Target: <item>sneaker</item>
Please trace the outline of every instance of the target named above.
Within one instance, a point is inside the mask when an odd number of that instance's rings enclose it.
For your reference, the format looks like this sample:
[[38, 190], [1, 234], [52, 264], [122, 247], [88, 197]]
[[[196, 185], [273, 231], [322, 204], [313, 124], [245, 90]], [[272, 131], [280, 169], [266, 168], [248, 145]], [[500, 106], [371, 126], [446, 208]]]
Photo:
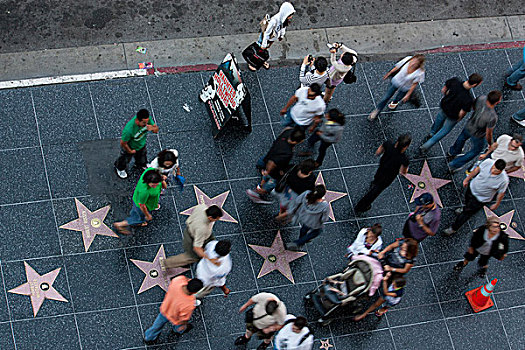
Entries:
[[389, 109], [391, 110], [395, 110], [397, 107], [399, 103], [390, 102], [388, 106]]
[[143, 339], [145, 344], [148, 345], [155, 345], [157, 342], [159, 337], [156, 338], [152, 340], [146, 340], [145, 338]]
[[128, 178], [127, 177], [128, 175], [126, 171], [124, 170], [120, 170], [115, 167], [116, 172], [118, 176], [122, 179]]
[[195, 301], [195, 307], [197, 307], [201, 305], [202, 304], [201, 300], [197, 299]]
[[241, 335], [234, 341], [234, 345], [238, 346], [239, 345], [243, 345], [248, 343], [249, 341], [250, 340], [243, 335]]
[[252, 201], [253, 202], [259, 204], [269, 204], [273, 203], [271, 201], [267, 201], [261, 198], [259, 194], [256, 192], [250, 189], [246, 190], [246, 193]]
[[507, 83], [507, 81], [506, 80], [504, 86], [512, 90], [517, 91], [521, 91], [523, 89], [522, 85], [518, 83], [515, 85], [511, 85]]
[[463, 209], [462, 207], [460, 208], [455, 209], [455, 211], [454, 211], [456, 215], [459, 215], [463, 213]]
[[511, 116], [511, 120], [513, 121], [522, 127], [525, 127], [525, 120], [518, 120], [513, 116]]
[[482, 278], [485, 278], [486, 276], [487, 268], [480, 267], [477, 272], [477, 275]]
[[450, 236], [457, 232], [451, 228], [453, 227], [450, 227], [446, 229], [443, 232], [443, 234], [446, 236]]
[[446, 154], [447, 161], [449, 162], [456, 158], [457, 156], [458, 155], [453, 155], [449, 153], [451, 152], [447, 151]]
[[380, 112], [376, 109], [374, 110], [373, 110], [370, 114], [367, 119], [370, 121], [372, 121], [376, 119], [379, 113]]
[[464, 261], [461, 261], [457, 263], [453, 268], [454, 271], [457, 272], [461, 272], [465, 266], [463, 262]]
[[257, 350], [262, 350], [267, 349], [267, 348], [270, 344], [271, 343], [267, 343], [263, 341], [256, 349]]
[[432, 134], [428, 134], [424, 137], [423, 142], [424, 143], [425, 143], [433, 137], [433, 136]]

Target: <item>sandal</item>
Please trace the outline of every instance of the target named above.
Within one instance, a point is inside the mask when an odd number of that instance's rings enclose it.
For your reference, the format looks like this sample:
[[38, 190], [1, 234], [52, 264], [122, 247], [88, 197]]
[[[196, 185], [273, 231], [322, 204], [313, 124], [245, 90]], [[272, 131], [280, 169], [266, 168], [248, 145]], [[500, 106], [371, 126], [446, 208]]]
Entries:
[[125, 235], [129, 235], [131, 233], [128, 229], [124, 228], [124, 225], [122, 224], [114, 223], [113, 225], [117, 231], [119, 233]]
[[268, 62], [264, 62], [263, 65], [263, 66], [267, 71], [270, 67], [270, 66]]
[[146, 222], [144, 222], [140, 224], [137, 226], [144, 227], [148, 225], [148, 223]]
[[255, 72], [258, 70], [256, 68], [248, 64], [248, 69], [251, 71]]
[[379, 311], [376, 311], [375, 314], [376, 317], [381, 318], [384, 314], [385, 313], [387, 312], [385, 311], [384, 313], [380, 314], [382, 313], [379, 313]]

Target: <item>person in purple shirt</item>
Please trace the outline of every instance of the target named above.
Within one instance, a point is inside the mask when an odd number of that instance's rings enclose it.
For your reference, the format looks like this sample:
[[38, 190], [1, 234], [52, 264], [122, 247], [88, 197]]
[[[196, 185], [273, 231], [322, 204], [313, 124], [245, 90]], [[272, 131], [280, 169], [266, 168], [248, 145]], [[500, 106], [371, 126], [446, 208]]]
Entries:
[[441, 212], [430, 193], [424, 193], [415, 199], [416, 208], [409, 216], [405, 223], [403, 230], [403, 236], [407, 238], [412, 238], [419, 242], [423, 241], [428, 236], [434, 236], [437, 232], [441, 218]]

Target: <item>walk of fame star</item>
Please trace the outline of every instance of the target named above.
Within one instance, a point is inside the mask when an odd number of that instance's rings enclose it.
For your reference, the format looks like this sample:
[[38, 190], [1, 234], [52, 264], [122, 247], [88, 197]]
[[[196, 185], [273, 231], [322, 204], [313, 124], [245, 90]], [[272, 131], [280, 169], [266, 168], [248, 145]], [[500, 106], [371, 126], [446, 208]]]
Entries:
[[524, 165], [523, 165], [517, 170], [513, 172], [508, 173], [507, 172], [508, 176], [510, 176], [523, 179], [525, 180], [525, 158], [524, 160]]
[[164, 247], [161, 245], [153, 261], [153, 262], [130, 259], [145, 275], [143, 282], [137, 294], [139, 294], [156, 286], [160, 287], [167, 292], [171, 278], [176, 276], [189, 270], [188, 268], [175, 268], [164, 270], [162, 269], [160, 261], [166, 258]]
[[289, 263], [307, 254], [304, 252], [298, 252], [286, 250], [280, 233], [279, 230], [271, 246], [269, 247], [249, 244], [249, 246], [265, 259], [257, 278], [262, 277], [271, 272], [277, 270], [293, 283], [294, 281], [291, 269]]
[[330, 339], [325, 339], [327, 340], [320, 340], [321, 344], [320, 349], [328, 350], [330, 348], [334, 346], [330, 344]]
[[[331, 203], [347, 195], [347, 193], [338, 192], [334, 191], [330, 191], [327, 187], [326, 191], [326, 195], [325, 193], [324, 199], [329, 205], [329, 216], [332, 221], [335, 221], [335, 218], [333, 210]], [[326, 186], [324, 179], [321, 172], [319, 172], [315, 182], [316, 185], [322, 185]]]
[[424, 193], [430, 193], [433, 197], [435, 202], [441, 207], [443, 207], [442, 203], [437, 190], [441, 187], [452, 181], [450, 180], [441, 179], [432, 177], [430, 169], [426, 160], [425, 161], [420, 175], [411, 174], [407, 174], [403, 175], [416, 187], [412, 195], [410, 202], [412, 203], [419, 196]]
[[196, 206], [202, 204], [206, 204], [207, 206], [216, 205], [221, 208], [223, 212], [223, 216], [218, 220], [221, 221], [235, 223], [239, 223], [233, 217], [222, 208], [230, 192], [229, 190], [218, 195], [210, 199], [210, 197], [204, 193], [204, 192], [194, 185], [194, 189], [197, 201], [197, 205], [183, 211], [179, 214], [186, 215], [192, 215], [193, 211]]
[[86, 253], [87, 252], [96, 235], [100, 235], [114, 237], [119, 237], [116, 233], [104, 224], [104, 220], [110, 208], [109, 205], [92, 212], [77, 199], [75, 197], [75, 202], [78, 215], [78, 218], [59, 227], [60, 228], [82, 232], [83, 241]]
[[34, 316], [35, 318], [45, 299], [48, 299], [65, 302], [69, 302], [60, 293], [53, 288], [53, 284], [61, 269], [61, 268], [56, 269], [43, 275], [38, 274], [29, 264], [24, 261], [25, 270], [27, 282], [8, 291], [11, 293], [30, 296]]
[[509, 237], [514, 239], [525, 240], [525, 238], [518, 233], [518, 232], [514, 230], [515, 225], [512, 224], [512, 220], [515, 210], [510, 211], [501, 216], [497, 215], [487, 207], [485, 205], [484, 211], [487, 218], [493, 216], [497, 217], [500, 221], [500, 226], [502, 230], [506, 232]]

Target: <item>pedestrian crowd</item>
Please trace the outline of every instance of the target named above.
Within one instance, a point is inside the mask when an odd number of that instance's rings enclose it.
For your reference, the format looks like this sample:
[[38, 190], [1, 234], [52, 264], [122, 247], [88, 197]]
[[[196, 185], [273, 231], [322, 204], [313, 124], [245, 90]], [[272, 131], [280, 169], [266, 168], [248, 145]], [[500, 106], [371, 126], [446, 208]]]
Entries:
[[[315, 183], [314, 171], [321, 166], [330, 147], [341, 140], [347, 120], [340, 110], [332, 106], [328, 108], [337, 85], [356, 82], [355, 69], [359, 54], [341, 43], [328, 44], [330, 57], [306, 55], [298, 71], [297, 89], [280, 112], [283, 131], [276, 137], [267, 153], [254, 162], [262, 177], [258, 186], [245, 192], [254, 203], [263, 205], [279, 201], [279, 210], [275, 219], [282, 225], [290, 224], [300, 226], [298, 239], [286, 243], [286, 250], [298, 251], [308, 242], [321, 242], [324, 224], [329, 220], [329, 205], [324, 199], [326, 187]], [[468, 119], [456, 140], [446, 153], [450, 175], [467, 168], [463, 206], [456, 210], [457, 217], [441, 234], [451, 236], [484, 206], [496, 211], [504, 197], [509, 183], [509, 174], [522, 168], [524, 159], [521, 134], [494, 136], [494, 127], [501, 121], [494, 108], [502, 101], [502, 92], [497, 90], [475, 97], [473, 90], [483, 83], [483, 76], [474, 72], [465, 80], [453, 76], [444, 83], [439, 110], [424, 142], [418, 146], [418, 156], [425, 157], [433, 146], [448, 135], [462, 119]], [[196, 264], [195, 279], [178, 276], [171, 281], [157, 318], [145, 334], [145, 342], [150, 344], [156, 341], [164, 325], [169, 323], [176, 334], [181, 335], [192, 329], [190, 321], [193, 311], [216, 286], [227, 296], [231, 290], [225, 285], [235, 257], [230, 257], [231, 241], [217, 240], [213, 234], [214, 224], [224, 215], [220, 206], [199, 204], [186, 221], [182, 244], [184, 253], [161, 260], [163, 270]], [[421, 241], [440, 233], [441, 211], [433, 195], [427, 192], [414, 199], [416, 206], [398, 232], [400, 237], [384, 247], [381, 235], [383, 230], [380, 222], [361, 229], [347, 249], [347, 259], [365, 256], [378, 260], [382, 265], [383, 275], [377, 300], [352, 320], [360, 321], [372, 311], [378, 318], [400, 302], [407, 285], [406, 277], [416, 262]], [[116, 174], [124, 180], [127, 176], [127, 166], [133, 157], [135, 166], [144, 170], [134, 190], [129, 217], [113, 225], [122, 234], [130, 234], [129, 226], [147, 226], [160, 206], [159, 199], [169, 185], [183, 186], [185, 180], [181, 173], [178, 150], [164, 149], [148, 164], [146, 146], [148, 132], [158, 133], [159, 129], [145, 109], [141, 109], [123, 128], [120, 155], [115, 163]], [[284, 301], [274, 294], [262, 292], [253, 296], [239, 308], [239, 313], [244, 313], [245, 333], [233, 341], [238, 346], [246, 345], [254, 334], [262, 341], [257, 349], [266, 349], [273, 340], [275, 350], [285, 349], [312, 350], [314, 335], [305, 317], [289, 314]], [[379, 165], [368, 189], [353, 208], [359, 216], [370, 210], [375, 200], [389, 187], [399, 174], [407, 174], [410, 161], [406, 151], [412, 144], [411, 134], [407, 132], [392, 140], [386, 140], [375, 151]], [[417, 88], [425, 79], [425, 55], [415, 54], [401, 59], [382, 79], [390, 79], [386, 92], [367, 119], [373, 124], [386, 107], [392, 110], [405, 103], [419, 104]], [[479, 276], [485, 276], [490, 257], [503, 261], [508, 251], [508, 237], [500, 220], [490, 215], [485, 224], [475, 229], [462, 260], [453, 269], [458, 273], [478, 256]], [[269, 49], [275, 41], [283, 40], [295, 13], [293, 5], [286, 1], [274, 17], [266, 16], [261, 22], [261, 33], [257, 41], [242, 52], [250, 70], [269, 67]], [[522, 90], [518, 81], [525, 76], [525, 47], [524, 57], [506, 73], [505, 89]], [[510, 119], [525, 128], [525, 108], [512, 115]], [[307, 151], [296, 155], [296, 146], [306, 140]], [[291, 164], [294, 156], [307, 157], [298, 164]]]

